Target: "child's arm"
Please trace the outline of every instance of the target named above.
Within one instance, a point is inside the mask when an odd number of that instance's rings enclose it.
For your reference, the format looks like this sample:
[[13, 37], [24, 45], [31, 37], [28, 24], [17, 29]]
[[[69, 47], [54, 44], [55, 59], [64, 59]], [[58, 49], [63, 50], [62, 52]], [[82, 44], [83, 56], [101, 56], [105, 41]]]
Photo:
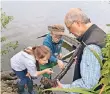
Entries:
[[54, 73], [51, 68], [48, 68], [41, 71], [37, 71], [36, 73], [38, 77], [39, 76], [45, 73], [50, 74]]
[[[51, 68], [46, 68], [48, 69], [45, 69], [41, 71], [36, 71], [36, 76], [39, 76], [45, 73], [50, 74], [54, 73]], [[25, 75], [28, 76], [31, 80], [31, 76], [29, 72]]]
[[24, 62], [25, 65], [28, 71], [29, 75], [27, 74], [28, 76], [31, 75], [29, 76], [36, 77], [45, 73], [50, 74], [52, 74], [54, 72], [50, 69], [52, 68], [48, 68], [46, 69], [41, 71], [37, 71], [36, 66], [33, 62], [34, 61], [29, 60], [28, 62]]
[[57, 57], [58, 59], [62, 59], [62, 48], [63, 40], [60, 40], [59, 46], [60, 44], [59, 52], [57, 53], [59, 53]]
[[63, 55], [62, 57], [62, 53], [60, 53], [57, 57], [58, 59], [62, 59]]
[[64, 69], [64, 67], [65, 67], [63, 62], [61, 60], [57, 60], [58, 65], [60, 69]]

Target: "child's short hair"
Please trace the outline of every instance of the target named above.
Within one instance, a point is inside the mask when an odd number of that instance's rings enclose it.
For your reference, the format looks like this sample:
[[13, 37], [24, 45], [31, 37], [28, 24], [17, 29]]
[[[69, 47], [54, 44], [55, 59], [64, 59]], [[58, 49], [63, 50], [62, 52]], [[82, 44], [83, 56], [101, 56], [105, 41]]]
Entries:
[[56, 25], [52, 25], [48, 26], [48, 30], [52, 32], [64, 32], [65, 30], [64, 26], [60, 24], [54, 24]]

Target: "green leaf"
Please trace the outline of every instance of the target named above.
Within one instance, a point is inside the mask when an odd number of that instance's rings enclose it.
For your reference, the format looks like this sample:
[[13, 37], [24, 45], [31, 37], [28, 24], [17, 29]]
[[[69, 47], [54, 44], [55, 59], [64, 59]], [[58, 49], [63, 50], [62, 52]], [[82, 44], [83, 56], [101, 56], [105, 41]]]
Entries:
[[109, 73], [110, 71], [107, 69], [103, 69], [101, 72], [102, 76]]
[[106, 78], [102, 78], [100, 82], [98, 83], [108, 85], [109, 81], [110, 80]]
[[98, 60], [102, 68], [103, 63], [102, 65], [102, 60], [101, 59], [95, 50], [94, 50], [90, 48], [89, 48], [91, 51], [95, 56]]
[[103, 66], [103, 68], [107, 68], [107, 65], [110, 69], [110, 59], [108, 60], [107, 58]]
[[1, 42], [6, 41], [6, 37], [1, 37]]
[[13, 20], [13, 16], [7, 16], [5, 12], [2, 11], [2, 8], [1, 11], [1, 29], [4, 28], [6, 28], [6, 25], [10, 23], [9, 22]]
[[106, 26], [110, 26], [110, 24], [106, 24]]
[[95, 92], [93, 93], [86, 89], [78, 88], [49, 88], [51, 89], [46, 89], [42, 91], [49, 91], [47, 90], [53, 91], [57, 91], [70, 92], [80, 93], [85, 94], [97, 94]]
[[89, 90], [93, 91], [99, 86], [102, 84], [99, 83], [97, 84], [92, 88]]
[[107, 86], [103, 89], [106, 91], [109, 89], [110, 91], [110, 86]]

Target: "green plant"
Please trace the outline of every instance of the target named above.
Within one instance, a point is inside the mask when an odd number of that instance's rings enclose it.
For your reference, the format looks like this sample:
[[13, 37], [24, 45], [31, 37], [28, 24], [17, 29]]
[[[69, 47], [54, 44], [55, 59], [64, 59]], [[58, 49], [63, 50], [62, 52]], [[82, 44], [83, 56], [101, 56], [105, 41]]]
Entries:
[[106, 26], [110, 26], [110, 24], [106, 24]]
[[[16, 43], [8, 42], [7, 44], [7, 39], [4, 35], [2, 38], [1, 36], [1, 43], [4, 43], [5, 44], [0, 53], [1, 54], [3, 55], [8, 53], [11, 49], [15, 49], [14, 50], [18, 47], [18, 41], [14, 42]], [[1, 23], [1, 31], [2, 33], [2, 29], [6, 29], [7, 24], [9, 24], [9, 22], [13, 20], [13, 16], [10, 16], [6, 15], [6, 13], [1, 10], [3, 9], [0, 9], [1, 13], [1, 19], [0, 17]]]
[[103, 55], [104, 59], [104, 63], [102, 67], [101, 74], [102, 74], [102, 78], [100, 82], [100, 84], [103, 84], [103, 89], [102, 94], [110, 94], [110, 34], [107, 34], [106, 41], [105, 39], [106, 45], [105, 46], [102, 50]]
[[1, 29], [6, 28], [6, 25], [10, 23], [9, 22], [13, 20], [13, 16], [7, 16], [5, 12], [2, 11], [2, 9], [0, 9], [1, 11]]
[[11, 49], [15, 49], [14, 50], [18, 47], [18, 41], [17, 41], [14, 43], [10, 42], [5, 44], [4, 47], [5, 48], [1, 50], [1, 54], [4, 55], [11, 51]]

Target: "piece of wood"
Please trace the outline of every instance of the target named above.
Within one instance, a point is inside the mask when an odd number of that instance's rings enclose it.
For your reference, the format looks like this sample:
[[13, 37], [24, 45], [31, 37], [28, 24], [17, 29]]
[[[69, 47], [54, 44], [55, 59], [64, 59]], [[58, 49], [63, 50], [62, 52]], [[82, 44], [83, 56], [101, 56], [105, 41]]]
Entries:
[[104, 84], [99, 93], [100, 94], [102, 94], [104, 89], [106, 85]]
[[73, 45], [76, 46], [80, 43], [76, 40], [76, 38], [71, 36], [71, 34], [65, 34], [63, 37], [64, 42], [65, 42], [72, 47]]
[[75, 50], [72, 51], [68, 53], [62, 57], [62, 60], [64, 60], [74, 53]]

